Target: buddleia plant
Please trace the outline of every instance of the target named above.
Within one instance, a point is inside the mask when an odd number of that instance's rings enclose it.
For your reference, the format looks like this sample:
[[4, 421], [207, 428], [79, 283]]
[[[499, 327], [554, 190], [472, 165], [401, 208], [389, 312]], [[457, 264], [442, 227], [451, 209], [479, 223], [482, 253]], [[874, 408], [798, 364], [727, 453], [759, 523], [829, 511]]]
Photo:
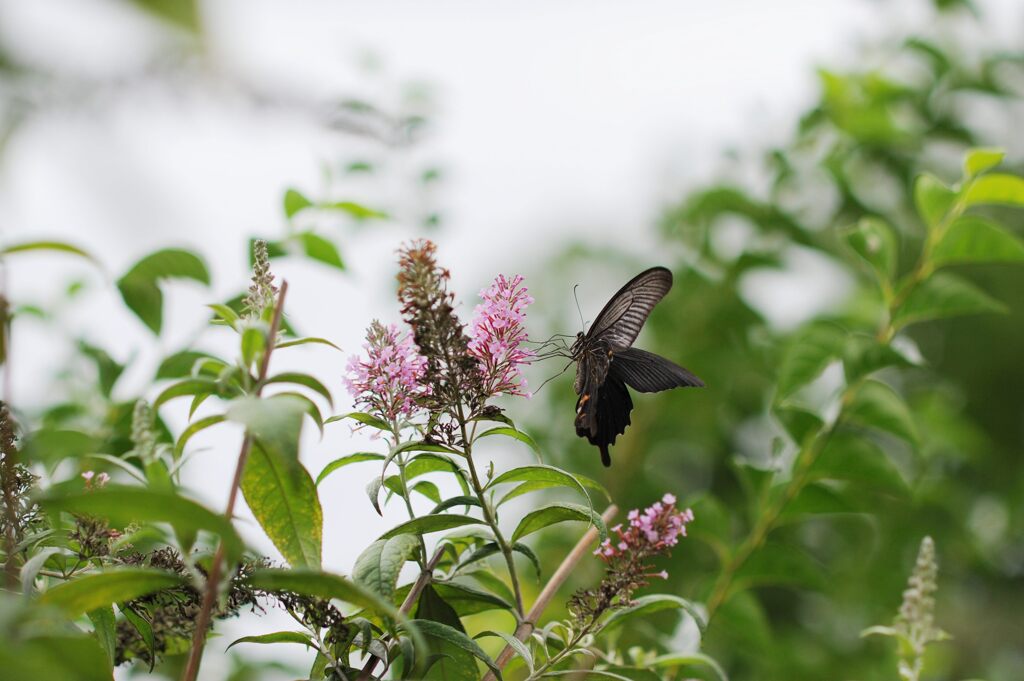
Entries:
[[948, 634], [936, 626], [934, 615], [938, 568], [932, 537], [925, 536], [922, 540], [915, 565], [908, 582], [899, 611], [891, 626], [874, 626], [863, 631], [861, 636], [880, 635], [896, 638], [899, 644], [899, 661], [898, 670], [901, 681], [919, 681], [922, 677], [926, 649], [930, 644], [952, 638]]

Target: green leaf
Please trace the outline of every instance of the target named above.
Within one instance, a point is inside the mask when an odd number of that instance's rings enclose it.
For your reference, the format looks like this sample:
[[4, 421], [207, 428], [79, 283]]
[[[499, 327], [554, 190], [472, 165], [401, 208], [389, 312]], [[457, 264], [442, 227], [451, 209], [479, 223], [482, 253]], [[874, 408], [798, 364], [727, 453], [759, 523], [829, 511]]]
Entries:
[[208, 353], [189, 350], [183, 350], [168, 356], [163, 360], [157, 370], [155, 380], [179, 378], [184, 378], [192, 375], [193, 368], [198, 361], [210, 358], [217, 359]]
[[932, 175], [925, 173], [917, 178], [914, 188], [914, 199], [919, 214], [930, 230], [938, 228], [955, 203], [957, 196], [955, 192]]
[[320, 568], [323, 518], [321, 506], [313, 479], [295, 456], [264, 444], [260, 439], [251, 444], [251, 450], [242, 478], [241, 487], [245, 500], [262, 528], [292, 567]]
[[430, 511], [431, 515], [437, 514], [457, 506], [473, 506], [480, 507], [480, 501], [474, 497], [466, 496], [455, 496], [440, 502]]
[[117, 285], [125, 303], [154, 333], [159, 334], [162, 328], [163, 314], [162, 306], [163, 298], [159, 283], [166, 279], [175, 278], [191, 279], [208, 286], [210, 282], [209, 273], [203, 260], [192, 252], [180, 249], [165, 249], [153, 253], [140, 260], [123, 276], [118, 280]]
[[436, 591], [455, 611], [460, 617], [464, 617], [482, 612], [494, 610], [511, 611], [515, 608], [510, 601], [487, 592], [472, 588], [463, 584], [452, 582], [436, 582], [432, 585]]
[[330, 241], [311, 232], [305, 232], [297, 235], [305, 253], [309, 258], [325, 264], [340, 270], [344, 270], [345, 266], [337, 247]]
[[403, 534], [426, 534], [466, 525], [481, 525], [485, 523], [481, 520], [469, 516], [450, 514], [423, 516], [401, 523], [381, 536], [380, 539], [386, 539]]
[[389, 217], [387, 213], [369, 208], [360, 204], [349, 201], [340, 201], [320, 204], [319, 207], [326, 210], [331, 210], [343, 212], [358, 220], [375, 219], [386, 219]]
[[898, 328], [922, 321], [974, 314], [989, 313], [1001, 313], [1006, 311], [1006, 307], [972, 284], [961, 278], [945, 272], [939, 272], [920, 283], [912, 290], [894, 314], [893, 325]]
[[1000, 164], [1005, 156], [1005, 152], [1001, 149], [993, 148], [975, 148], [969, 150], [965, 156], [964, 163], [964, 175], [969, 179], [987, 171]]
[[498, 679], [502, 678], [501, 671], [494, 662], [479, 646], [476, 642], [471, 639], [463, 632], [448, 625], [425, 619], [416, 619], [409, 622], [421, 631], [423, 635], [429, 639], [451, 644], [469, 653], [483, 662], [494, 674]]
[[568, 521], [578, 521], [590, 523], [598, 529], [602, 542], [607, 536], [607, 529], [601, 517], [590, 508], [575, 504], [563, 503], [551, 503], [541, 508], [530, 512], [522, 519], [511, 537], [511, 541], [515, 542], [523, 537], [553, 524]]
[[964, 202], [967, 207], [990, 204], [1024, 207], [1024, 179], [1016, 176], [1005, 174], [989, 174], [976, 178], [967, 188], [964, 198]]
[[304, 337], [279, 343], [275, 345], [275, 350], [307, 344], [317, 344], [326, 345], [340, 351], [341, 348], [328, 340], [320, 337]]
[[[498, 501], [497, 506], [500, 506], [513, 499], [528, 493], [545, 489], [562, 486], [560, 483], [542, 480], [531, 480], [518, 485], [508, 492]], [[611, 499], [608, 491], [598, 482], [588, 477], [577, 474], [574, 474], [575, 479], [581, 483], [588, 491], [592, 495], [595, 491], [606, 500]]]
[[614, 611], [607, 619], [604, 632], [624, 624], [629, 620], [636, 617], [647, 618], [651, 613], [667, 610], [681, 610], [692, 616], [702, 633], [707, 625], [702, 614], [690, 601], [677, 596], [666, 594], [654, 594], [636, 598], [629, 607]]
[[55, 547], [50, 547], [42, 549], [24, 563], [21, 569], [20, 576], [22, 590], [25, 595], [29, 595], [33, 592], [35, 580], [39, 572], [43, 567], [48, 559], [55, 554], [60, 553], [62, 549]]
[[97, 641], [90, 637], [60, 634], [34, 637], [23, 641], [0, 641], [0, 666], [6, 679], [16, 680], [77, 681], [110, 681], [113, 674], [109, 660]]
[[123, 568], [99, 573], [88, 574], [60, 584], [44, 592], [38, 601], [42, 604], [53, 606], [63, 611], [66, 616], [74, 618], [88, 612], [109, 606], [113, 603], [136, 598], [164, 589], [172, 588], [184, 584], [183, 578], [175, 574], [158, 570], [135, 568]]
[[290, 569], [265, 569], [257, 570], [246, 580], [250, 585], [258, 589], [275, 592], [288, 592], [328, 599], [334, 598], [369, 610], [376, 613], [398, 619], [402, 619], [396, 608], [369, 589], [339, 575], [302, 568]]
[[735, 574], [731, 591], [736, 592], [757, 586], [774, 585], [787, 585], [819, 589], [824, 587], [827, 582], [822, 566], [809, 556], [796, 547], [768, 542], [751, 555]]
[[225, 546], [228, 557], [232, 560], [240, 556], [243, 548], [242, 542], [230, 522], [221, 515], [179, 495], [141, 488], [110, 484], [100, 489], [67, 493], [52, 488], [38, 498], [40, 505], [49, 510], [94, 515], [107, 518], [113, 527], [124, 527], [135, 522], [166, 522], [181, 534], [193, 535], [200, 530], [206, 530], [219, 535]]
[[875, 217], [867, 217], [861, 219], [857, 225], [847, 230], [843, 234], [847, 244], [867, 263], [882, 280], [890, 282], [895, 273], [898, 250], [897, 240], [894, 230], [885, 222]]
[[119, 608], [127, 621], [132, 625], [139, 634], [146, 646], [150, 654], [150, 672], [152, 672], [156, 658], [156, 645], [151, 623], [133, 609], [133, 607], [121, 602]]
[[246, 636], [237, 639], [227, 646], [225, 651], [240, 643], [247, 643], [268, 644], [286, 642], [303, 644], [309, 647], [316, 647], [308, 633], [299, 631], [283, 631], [259, 635]]
[[477, 639], [485, 637], [498, 637], [505, 641], [508, 646], [512, 648], [519, 657], [522, 658], [530, 674], [533, 674], [535, 667], [534, 658], [528, 646], [513, 635], [506, 632], [494, 631], [486, 630], [475, 636]]
[[793, 520], [798, 520], [810, 515], [835, 514], [849, 514], [858, 513], [862, 510], [855, 506], [837, 491], [831, 487], [821, 484], [807, 484], [800, 490], [799, 494], [786, 505], [779, 518], [780, 524]]
[[902, 397], [886, 384], [872, 380], [867, 380], [858, 389], [845, 412], [847, 418], [856, 423], [890, 433], [912, 444], [917, 443], [918, 437], [912, 416]]
[[[428, 639], [428, 652], [431, 657], [435, 657], [436, 661], [425, 670], [424, 681], [476, 681], [479, 675], [473, 654], [461, 647], [445, 640], [432, 637]], [[417, 603], [415, 618], [447, 626], [465, 636], [465, 630], [455, 609], [439, 595], [432, 584], [427, 584], [421, 593]]]
[[726, 673], [719, 663], [709, 656], [698, 652], [692, 653], [672, 653], [660, 656], [651, 661], [650, 665], [655, 668], [660, 669], [675, 669], [680, 667], [699, 666], [705, 666], [709, 667], [713, 670], [720, 681], [728, 681], [728, 677]]
[[819, 322], [808, 326], [798, 332], [790, 342], [783, 355], [779, 370], [777, 389], [779, 399], [784, 399], [819, 376], [831, 361], [841, 356], [847, 332], [839, 326], [825, 322]]
[[380, 595], [386, 600], [391, 601], [401, 569], [406, 562], [413, 559], [420, 550], [420, 541], [415, 535], [403, 534], [394, 537], [375, 541], [357, 558], [353, 571], [353, 579]]
[[92, 623], [94, 628], [94, 635], [108, 657], [110, 664], [113, 665], [116, 653], [115, 615], [112, 606], [108, 605], [86, 613]]
[[931, 257], [932, 263], [937, 267], [949, 264], [989, 262], [1024, 262], [1024, 242], [1000, 226], [982, 216], [968, 215], [956, 219], [935, 247]]
[[555, 486], [567, 487], [577, 491], [587, 500], [588, 505], [592, 506], [589, 494], [583, 484], [573, 475], [563, 470], [553, 466], [538, 464], [512, 469], [497, 476], [484, 489], [490, 489], [499, 484], [517, 482], [541, 482]]
[[851, 385], [859, 379], [891, 366], [909, 367], [913, 364], [904, 356], [887, 343], [881, 343], [876, 337], [865, 334], [851, 334], [847, 339], [843, 353], [843, 366], [847, 384]]
[[221, 423], [226, 420], [224, 415], [212, 415], [193, 422], [181, 433], [175, 445], [174, 454], [175, 461], [181, 457], [188, 441], [199, 432], [213, 426]]
[[0, 256], [8, 255], [22, 252], [37, 251], [49, 251], [60, 252], [80, 256], [98, 265], [99, 261], [86, 251], [76, 246], [64, 242], [48, 240], [42, 240], [10, 245], [0, 250]]
[[330, 474], [350, 464], [368, 461], [379, 461], [384, 459], [383, 455], [371, 452], [358, 452], [353, 454], [341, 457], [332, 461], [326, 465], [316, 478], [315, 484], [318, 485]]
[[290, 219], [301, 210], [311, 207], [313, 203], [296, 189], [289, 188], [285, 193], [283, 200], [283, 207], [286, 217]]
[[356, 421], [361, 424], [369, 426], [379, 430], [390, 430], [391, 426], [384, 421], [376, 417], [366, 413], [356, 412], [349, 413], [333, 416], [325, 420], [325, 424], [327, 424], [347, 419], [351, 419]]
[[887, 455], [875, 444], [868, 439], [849, 433], [839, 433], [833, 434], [808, 471], [810, 481], [824, 479], [845, 481], [857, 484], [869, 489], [905, 498], [909, 493], [909, 489], [900, 472]]
[[284, 372], [265, 379], [265, 384], [289, 383], [301, 385], [310, 389], [324, 397], [328, 404], [333, 406], [333, 402], [330, 391], [317, 379], [307, 374], [295, 372]]
[[291, 396], [284, 395], [265, 398], [243, 397], [232, 401], [226, 415], [229, 420], [243, 424], [250, 435], [263, 442], [266, 447], [279, 449], [297, 459], [298, 454], [298, 444], [303, 416], [306, 412], [306, 405], [301, 401]]
[[823, 426], [823, 421], [815, 414], [802, 408], [788, 407], [776, 407], [775, 414], [796, 445], [803, 445], [806, 439], [817, 434]]
[[379, 477], [374, 477], [368, 484], [366, 488], [366, 492], [370, 500], [373, 507], [379, 515], [383, 515], [379, 502], [379, 494], [380, 490], [383, 485], [383, 480]]
[[96, 366], [98, 374], [100, 391], [105, 397], [110, 397], [114, 385], [125, 369], [125, 366], [117, 362], [103, 349], [89, 344], [80, 340], [77, 345], [80, 352], [91, 359]]
[[500, 435], [506, 436], [520, 441], [526, 444], [535, 452], [540, 454], [540, 449], [536, 442], [529, 436], [521, 431], [511, 427], [496, 427], [477, 435], [476, 440], [489, 436]]
[[218, 390], [218, 385], [216, 381], [205, 378], [189, 378], [173, 384], [162, 391], [153, 402], [153, 409], [155, 410], [172, 399], [183, 396], [191, 396], [215, 394]]
[[241, 354], [244, 366], [249, 367], [253, 365], [256, 360], [264, 351], [266, 344], [267, 327], [261, 323], [248, 323], [243, 327], [240, 342]]

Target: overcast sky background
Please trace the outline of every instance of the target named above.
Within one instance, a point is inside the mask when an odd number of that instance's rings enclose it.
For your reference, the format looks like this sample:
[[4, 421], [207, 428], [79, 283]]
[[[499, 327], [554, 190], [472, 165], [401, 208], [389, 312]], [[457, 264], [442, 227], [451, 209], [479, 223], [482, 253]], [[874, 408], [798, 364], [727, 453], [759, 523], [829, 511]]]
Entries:
[[[95, 253], [106, 267], [101, 275], [68, 258], [25, 256], [6, 272], [11, 298], [18, 303], [53, 303], [70, 280], [82, 276], [93, 284], [57, 329], [26, 320], [15, 328], [13, 402], [30, 406], [49, 399], [55, 357], [66, 357], [66, 338], [83, 335], [121, 360], [136, 359], [118, 392], [135, 395], [162, 356], [192, 342], [203, 327], [203, 305], [240, 291], [246, 280], [245, 244], [250, 236], [282, 234], [281, 195], [291, 185], [315, 195], [324, 185], [321, 166], [374, 153], [367, 143], [325, 128], [301, 110], [275, 106], [253, 107], [238, 91], [238, 84], [316, 104], [351, 95], [390, 105], [407, 82], [427, 82], [433, 95], [433, 124], [425, 141], [412, 152], [391, 157], [386, 180], [334, 185], [334, 191], [354, 200], [405, 206], [415, 173], [436, 164], [445, 178], [430, 200], [444, 213], [444, 228], [436, 234], [455, 288], [470, 308], [477, 289], [497, 272], [517, 272], [581, 236], [656, 261], [651, 228], [662, 206], [688, 189], [732, 169], [723, 152], [731, 143], [782, 142], [795, 125], [794, 115], [816, 95], [815, 65], [850, 66], [859, 43], [926, 27], [926, 3], [817, 0], [702, 2], [546, 2], [362, 2], [221, 0], [205, 3], [207, 61], [153, 74], [153, 63], [170, 63], [178, 38], [164, 26], [113, 0], [0, 0], [0, 40], [23, 60], [79, 84], [88, 95], [76, 102], [40, 86], [35, 95], [47, 103], [16, 132], [0, 159], [0, 239], [4, 243], [51, 237], [72, 241]], [[398, 316], [390, 297], [394, 250], [402, 240], [423, 232], [399, 212], [400, 221], [342, 233], [349, 273], [284, 261], [274, 269], [290, 280], [289, 311], [298, 327], [354, 351], [370, 318]], [[109, 283], [145, 252], [171, 245], [195, 248], [206, 257], [214, 276], [213, 292], [188, 284], [169, 287], [165, 332], [155, 348], [141, 324], [121, 308]], [[357, 552], [386, 528], [364, 500], [370, 468], [324, 484], [325, 567], [347, 573]], [[192, 441], [204, 451], [186, 467], [186, 483], [204, 502], [222, 508], [239, 435], [228, 428]], [[845, 288], [819, 263], [803, 264], [818, 286], [801, 279], [776, 283], [777, 321], [788, 324], [841, 296]], [[325, 349], [297, 349], [275, 365], [311, 371], [327, 381], [345, 412], [341, 354]], [[346, 427], [336, 425], [321, 444], [311, 431], [303, 459], [314, 474], [329, 460], [372, 443], [351, 443]], [[1003, 41], [1017, 38], [1024, 10], [1013, 0], [985, 2], [991, 33]], [[594, 310], [621, 282], [594, 281], [583, 308]], [[199, 341], [203, 347], [232, 353], [230, 337], [212, 332]], [[246, 536], [259, 551], [276, 554], [252, 524]], [[287, 624], [279, 618], [244, 625], [246, 634]], [[184, 421], [183, 405], [164, 413], [179, 428]], [[221, 679], [224, 667], [210, 663], [201, 677]], [[367, 73], [366, 54], [377, 54], [380, 68]], [[241, 628], [224, 627], [227, 641]]]

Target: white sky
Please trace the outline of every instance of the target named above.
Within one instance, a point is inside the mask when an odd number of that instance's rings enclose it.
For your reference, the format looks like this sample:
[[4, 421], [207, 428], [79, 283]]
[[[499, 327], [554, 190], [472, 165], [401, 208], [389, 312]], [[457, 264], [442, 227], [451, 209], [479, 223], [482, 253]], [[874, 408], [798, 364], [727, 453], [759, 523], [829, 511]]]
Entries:
[[[210, 69], [203, 79], [138, 80], [139, 66], [168, 44], [159, 26], [110, 0], [0, 0], [0, 37], [26, 59], [81, 79], [136, 80], [74, 106], [50, 106], [20, 129], [0, 160], [0, 242], [52, 237], [73, 240], [101, 257], [110, 281], [142, 254], [167, 245], [194, 247], [205, 255], [215, 276], [214, 294], [188, 285], [171, 287], [165, 333], [158, 348], [141, 349], [149, 333], [117, 306], [114, 294], [97, 285], [70, 314], [71, 333], [84, 334], [122, 359], [139, 359], [121, 390], [128, 396], [144, 383], [160, 355], [182, 347], [203, 326], [201, 305], [234, 293], [245, 284], [244, 243], [251, 233], [273, 236], [284, 230], [279, 200], [285, 187], [297, 186], [314, 193], [322, 186], [320, 164], [350, 158], [366, 146], [291, 112], [248, 108], [225, 84], [241, 79], [268, 90], [317, 101], [354, 93], [378, 102], [410, 79], [431, 83], [438, 107], [434, 132], [405, 164], [439, 163], [447, 175], [439, 199], [447, 223], [437, 239], [465, 300], [496, 271], [514, 272], [578, 237], [656, 259], [651, 227], [664, 203], [730, 167], [720, 152], [731, 142], [782, 141], [794, 125], [793, 115], [815, 95], [814, 64], [847, 65], [860, 36], [875, 38], [921, 25], [924, 2], [888, 3], [849, 0], [582, 2], [344, 2], [223, 0], [205, 3]], [[355, 350], [371, 316], [397, 314], [388, 299], [394, 249], [416, 229], [392, 224], [343, 234], [350, 274], [285, 263], [276, 270], [290, 279], [290, 312], [302, 329]], [[336, 477], [324, 486], [326, 568], [347, 572], [356, 554], [386, 527], [363, 500], [369, 468], [349, 478]], [[36, 404], [45, 399], [61, 337], [28, 320], [15, 328], [14, 404]], [[51, 302], [70, 279], [88, 271], [67, 259], [24, 257], [6, 273], [14, 302]], [[198, 455], [187, 469], [187, 483], [210, 505], [222, 506], [239, 437], [228, 431], [193, 441], [212, 450]], [[310, 371], [326, 379], [345, 410], [341, 356], [326, 350], [298, 350], [279, 364]], [[303, 458], [314, 473], [335, 457], [359, 449], [337, 425], [321, 445], [310, 432]], [[780, 283], [790, 305], [811, 310], [842, 295], [842, 282], [814, 287]], [[1019, 25], [1020, 8], [1008, 0], [992, 3], [1002, 32]], [[354, 65], [367, 49], [380, 55], [385, 70], [372, 79]], [[386, 201], [400, 195], [410, 184], [398, 181], [371, 194]], [[585, 306], [597, 306], [617, 282], [600, 283]], [[254, 527], [245, 534], [256, 548], [275, 553]], [[246, 633], [287, 623], [269, 618], [243, 627]], [[204, 339], [206, 346], [232, 352], [223, 336]], [[224, 669], [210, 662], [202, 677], [220, 679]], [[184, 414], [172, 408], [166, 415], [180, 425]]]

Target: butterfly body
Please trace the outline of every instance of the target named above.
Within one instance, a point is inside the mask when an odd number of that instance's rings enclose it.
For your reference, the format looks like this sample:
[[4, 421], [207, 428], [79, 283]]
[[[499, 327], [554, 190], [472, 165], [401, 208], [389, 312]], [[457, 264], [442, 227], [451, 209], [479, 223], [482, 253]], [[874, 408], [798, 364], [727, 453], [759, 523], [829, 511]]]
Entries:
[[631, 422], [630, 415], [633, 405], [627, 386], [641, 392], [657, 392], [677, 387], [703, 387], [703, 382], [687, 370], [662, 357], [632, 346], [653, 307], [667, 294], [672, 285], [672, 274], [664, 267], [654, 267], [639, 274], [619, 290], [603, 308], [587, 333], [579, 333], [570, 352], [577, 365], [574, 389], [578, 396], [575, 421], [576, 432], [599, 448], [603, 465], [611, 466], [609, 447]]

